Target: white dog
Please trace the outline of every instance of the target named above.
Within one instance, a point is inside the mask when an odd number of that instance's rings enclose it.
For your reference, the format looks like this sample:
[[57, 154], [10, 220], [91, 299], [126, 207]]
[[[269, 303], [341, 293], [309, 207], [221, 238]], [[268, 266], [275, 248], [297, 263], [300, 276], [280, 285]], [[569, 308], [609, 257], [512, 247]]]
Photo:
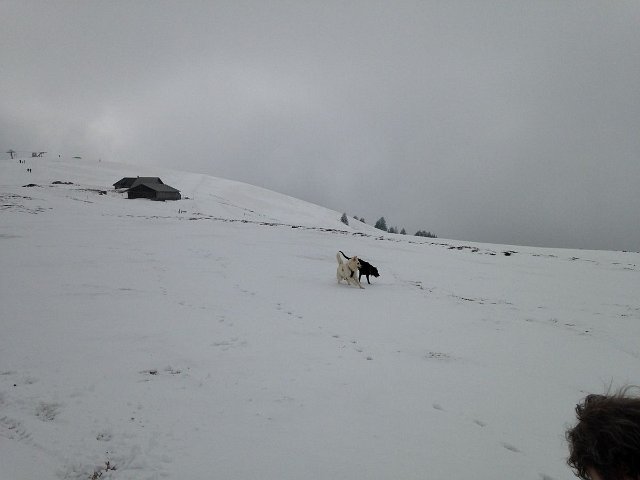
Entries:
[[336, 256], [338, 263], [337, 271], [336, 275], [339, 284], [343, 279], [349, 284], [355, 285], [364, 290], [364, 287], [360, 283], [357, 272], [361, 265], [356, 255], [352, 257], [344, 264], [339, 252]]

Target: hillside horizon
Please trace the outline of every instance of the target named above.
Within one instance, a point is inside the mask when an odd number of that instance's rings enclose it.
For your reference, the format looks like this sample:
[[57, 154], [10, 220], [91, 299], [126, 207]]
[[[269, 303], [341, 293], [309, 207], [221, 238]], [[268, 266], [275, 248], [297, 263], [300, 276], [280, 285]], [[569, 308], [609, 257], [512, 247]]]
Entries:
[[[59, 158], [48, 156], [34, 158], [27, 156], [25, 152], [13, 159], [1, 157], [0, 162], [16, 162], [20, 159], [28, 163], [22, 165], [25, 170], [31, 165], [38, 165], [46, 167], [47, 162], [53, 162], [61, 165], [67, 163], [66, 170], [75, 168], [68, 165], [74, 165], [80, 172], [84, 169], [91, 171], [93, 166], [103, 166], [103, 170], [110, 172], [117, 176], [122, 172], [122, 177], [166, 176], [168, 178], [173, 178], [186, 184], [186, 190], [177, 185], [178, 189], [183, 191], [183, 201], [191, 199], [188, 192], [191, 192], [191, 197], [195, 196], [195, 190], [203, 178], [215, 179], [222, 188], [233, 188], [234, 184], [250, 187], [256, 192], [270, 192], [269, 195], [278, 195], [284, 198], [292, 198], [299, 202], [327, 210], [339, 220], [344, 213], [348, 216], [349, 227], [354, 227], [357, 232], [360, 225], [366, 225], [365, 229], [373, 234], [386, 234], [395, 235], [373, 227], [378, 219], [360, 221], [357, 212], [339, 211], [260, 186], [236, 180], [223, 178], [208, 174], [149, 165], [135, 165], [119, 162], [97, 160], [86, 160], [79, 156]], [[548, 247], [523, 244], [482, 242], [463, 239], [448, 238], [439, 234], [437, 238], [419, 237], [407, 230], [406, 237], [424, 238], [451, 246], [449, 242], [464, 243], [472, 248], [487, 247], [493, 245], [498, 249], [510, 251], [511, 247], [527, 247], [546, 250], [606, 251], [628, 253], [639, 253], [633, 250], [611, 250], [564, 247]], [[99, 180], [96, 176], [97, 188], [113, 189], [113, 185], [120, 177], [111, 181], [105, 175]], [[396, 226], [392, 220], [385, 217], [388, 226]], [[419, 231], [428, 231], [430, 227], [426, 226]], [[34, 176], [24, 176], [25, 182]], [[339, 226], [344, 225], [341, 221]]]

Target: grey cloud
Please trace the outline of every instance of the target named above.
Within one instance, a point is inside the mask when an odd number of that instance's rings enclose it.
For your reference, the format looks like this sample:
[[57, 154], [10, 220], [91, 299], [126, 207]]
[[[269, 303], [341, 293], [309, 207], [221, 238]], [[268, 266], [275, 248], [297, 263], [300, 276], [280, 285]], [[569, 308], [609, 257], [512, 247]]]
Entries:
[[640, 227], [636, 219], [640, 198], [636, 185], [639, 174], [640, 93], [635, 85], [640, 77], [640, 6], [634, 2], [501, 2], [473, 1], [333, 2], [2, 2], [0, 15], [7, 20], [0, 34], [2, 66], [0, 109], [0, 142], [3, 147], [83, 152], [87, 157], [185, 169], [251, 182], [374, 221], [383, 214], [390, 225], [405, 226], [410, 233], [423, 228], [448, 237], [480, 241], [572, 247], [639, 250]]

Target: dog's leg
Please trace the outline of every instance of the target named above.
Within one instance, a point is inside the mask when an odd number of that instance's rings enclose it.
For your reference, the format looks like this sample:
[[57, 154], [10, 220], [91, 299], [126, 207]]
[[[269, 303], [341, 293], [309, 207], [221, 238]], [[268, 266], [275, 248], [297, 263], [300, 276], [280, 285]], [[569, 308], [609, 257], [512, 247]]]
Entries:
[[354, 276], [351, 278], [353, 279], [353, 283], [354, 285], [359, 287], [360, 289], [364, 289], [364, 288], [361, 284], [359, 280]]

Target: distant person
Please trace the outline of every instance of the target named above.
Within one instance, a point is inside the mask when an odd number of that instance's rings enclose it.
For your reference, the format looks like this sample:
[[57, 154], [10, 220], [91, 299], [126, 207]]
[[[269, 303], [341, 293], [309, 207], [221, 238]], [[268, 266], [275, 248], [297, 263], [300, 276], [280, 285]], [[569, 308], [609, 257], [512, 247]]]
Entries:
[[586, 480], [640, 480], [640, 397], [629, 395], [630, 386], [614, 394], [600, 395], [593, 394], [586, 396], [582, 403], [576, 405], [577, 424], [566, 432], [566, 438], [569, 444], [569, 455], [567, 462], [579, 478]]

